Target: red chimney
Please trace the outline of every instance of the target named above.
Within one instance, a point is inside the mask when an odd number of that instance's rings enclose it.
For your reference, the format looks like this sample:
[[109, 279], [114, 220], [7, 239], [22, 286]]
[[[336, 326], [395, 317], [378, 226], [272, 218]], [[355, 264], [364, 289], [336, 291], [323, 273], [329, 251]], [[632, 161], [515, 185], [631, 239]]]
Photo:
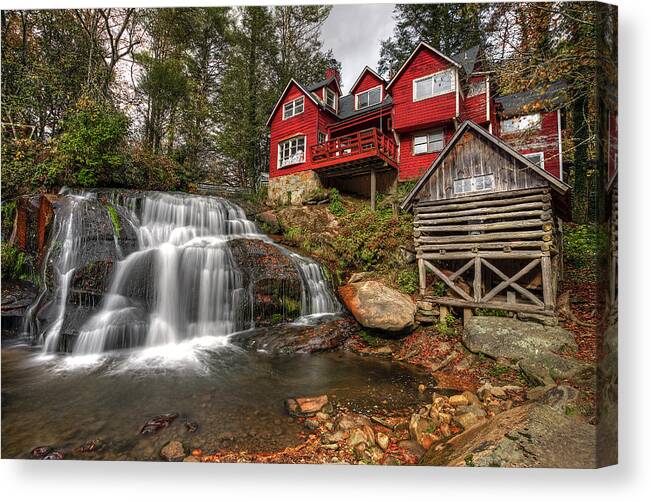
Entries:
[[340, 73], [338, 69], [334, 67], [330, 67], [326, 69], [326, 73], [325, 75], [326, 79], [330, 79], [329, 78], [334, 76], [339, 84], [340, 86], [341, 84], [341, 77]]

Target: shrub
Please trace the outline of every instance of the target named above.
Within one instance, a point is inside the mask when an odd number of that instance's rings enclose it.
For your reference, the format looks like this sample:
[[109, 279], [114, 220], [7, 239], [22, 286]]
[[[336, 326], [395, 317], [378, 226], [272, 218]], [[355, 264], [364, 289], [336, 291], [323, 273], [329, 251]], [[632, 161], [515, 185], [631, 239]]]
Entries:
[[416, 271], [411, 269], [402, 269], [398, 274], [396, 279], [396, 283], [400, 289], [404, 292], [408, 294], [413, 294], [418, 290], [419, 286], [419, 280], [418, 275]]
[[601, 238], [595, 224], [590, 224], [578, 225], [566, 224], [564, 227], [564, 256], [568, 264], [576, 268], [581, 269], [594, 266], [596, 259], [598, 255]]
[[115, 179], [115, 184], [123, 187], [150, 190], [172, 191], [181, 188], [181, 183], [180, 179], [182, 168], [180, 165], [170, 158], [155, 154], [142, 147], [138, 146], [129, 151], [122, 175], [120, 179]]
[[27, 280], [31, 278], [32, 267], [28, 257], [25, 253], [16, 246], [5, 243], [1, 243], [1, 259], [2, 263], [1, 270], [3, 280]]
[[339, 193], [337, 189], [333, 187], [329, 194], [329, 209], [331, 213], [335, 216], [341, 217], [346, 213], [346, 209], [342, 201]]
[[21, 195], [48, 190], [57, 185], [62, 185], [65, 181], [64, 165], [58, 158], [55, 144], [51, 142], [45, 143], [30, 139], [2, 139], [2, 182], [3, 200], [11, 199]]

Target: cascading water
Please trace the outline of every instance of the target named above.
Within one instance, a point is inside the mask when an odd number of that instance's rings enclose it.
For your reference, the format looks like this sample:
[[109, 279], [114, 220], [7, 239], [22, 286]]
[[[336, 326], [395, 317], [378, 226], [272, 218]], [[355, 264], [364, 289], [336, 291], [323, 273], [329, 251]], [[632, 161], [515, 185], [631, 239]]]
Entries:
[[[71, 345], [74, 354], [95, 354], [114, 349], [173, 344], [189, 338], [208, 336], [223, 336], [255, 326], [253, 293], [245, 280], [251, 273], [240, 268], [228, 243], [238, 239], [261, 241], [291, 263], [300, 282], [300, 315], [309, 317], [338, 312], [340, 308], [325, 279], [321, 267], [313, 261], [278, 246], [261, 233], [240, 207], [222, 198], [170, 193], [148, 192], [107, 194], [108, 204], [119, 209], [122, 221], [137, 238], [136, 250], [125, 251], [116, 237], [114, 254], [116, 258], [110, 277], [109, 285], [98, 307], [90, 310]], [[59, 350], [61, 332], [67, 315], [66, 304], [75, 271], [81, 265], [79, 255], [85, 244], [79, 239], [84, 198], [70, 201], [61, 217], [57, 214], [57, 233], [52, 245], [60, 242], [61, 252], [56, 262], [57, 316], [45, 331], [44, 350], [50, 352]]]

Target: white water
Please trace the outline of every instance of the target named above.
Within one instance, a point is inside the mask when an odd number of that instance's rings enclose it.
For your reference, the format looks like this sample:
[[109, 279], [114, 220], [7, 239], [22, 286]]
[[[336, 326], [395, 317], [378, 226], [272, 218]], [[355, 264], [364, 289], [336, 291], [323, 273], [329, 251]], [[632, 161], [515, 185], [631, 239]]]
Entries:
[[[99, 354], [108, 350], [141, 346], [154, 348], [175, 345], [190, 339], [205, 337], [224, 337], [234, 332], [254, 327], [250, 293], [243, 285], [243, 276], [232, 257], [227, 241], [235, 238], [260, 239], [275, 246], [290, 257], [297, 269], [302, 282], [301, 301], [301, 316], [314, 316], [338, 312], [341, 308], [329, 288], [320, 266], [311, 260], [277, 246], [257, 230], [256, 224], [247, 219], [242, 209], [224, 199], [164, 193], [148, 193], [131, 197], [119, 195], [111, 198], [112, 203], [123, 208], [137, 236], [138, 249], [117, 262], [113, 270], [109, 290], [94, 313], [83, 325], [73, 348], [73, 354], [84, 355]], [[65, 320], [71, 280], [77, 267], [77, 256], [82, 243], [79, 238], [83, 212], [77, 202], [72, 200], [58, 233], [62, 249], [55, 266], [57, 273], [57, 316], [45, 332], [44, 352], [59, 351], [61, 330]], [[124, 255], [116, 238], [117, 256]]]

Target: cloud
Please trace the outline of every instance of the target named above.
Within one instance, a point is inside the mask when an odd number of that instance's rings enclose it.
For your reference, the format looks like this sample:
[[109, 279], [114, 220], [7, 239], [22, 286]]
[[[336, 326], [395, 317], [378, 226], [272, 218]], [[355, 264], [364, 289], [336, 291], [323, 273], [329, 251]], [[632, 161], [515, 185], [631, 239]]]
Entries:
[[342, 82], [344, 93], [348, 91], [366, 64], [375, 70], [379, 57], [381, 40], [388, 38], [392, 34], [395, 23], [392, 15], [395, 4], [363, 4], [361, 5], [335, 5], [323, 26], [321, 38], [326, 49], [332, 49], [335, 57], [342, 63]]

